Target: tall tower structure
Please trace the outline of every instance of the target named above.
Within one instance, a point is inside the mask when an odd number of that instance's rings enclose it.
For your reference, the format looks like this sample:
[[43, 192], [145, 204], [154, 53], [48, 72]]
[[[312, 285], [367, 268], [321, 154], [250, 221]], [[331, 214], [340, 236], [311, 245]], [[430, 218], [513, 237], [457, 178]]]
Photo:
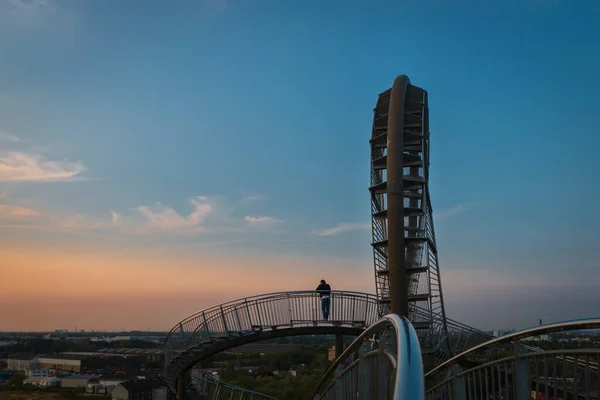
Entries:
[[395, 80], [392, 87], [379, 95], [375, 109], [370, 143], [371, 151], [371, 180], [370, 184], [372, 219], [372, 243], [374, 258], [375, 276], [380, 316], [391, 312], [409, 317], [417, 331], [424, 354], [433, 355], [434, 364], [449, 359], [450, 350], [441, 283], [428, 183], [429, 179], [429, 150], [430, 142], [427, 91], [411, 84], [408, 76], [400, 75]]

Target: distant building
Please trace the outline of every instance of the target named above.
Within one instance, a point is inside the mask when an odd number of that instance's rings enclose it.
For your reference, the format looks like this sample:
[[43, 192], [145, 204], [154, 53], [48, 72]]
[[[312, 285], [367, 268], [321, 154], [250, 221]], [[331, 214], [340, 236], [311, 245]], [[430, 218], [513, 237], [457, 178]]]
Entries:
[[68, 353], [59, 355], [43, 356], [39, 356], [39, 368], [44, 368], [53, 369], [60, 372], [83, 373], [96, 373], [100, 374], [104, 373], [125, 372], [139, 371], [144, 365], [146, 359], [142, 356], [122, 356], [107, 354], [101, 354], [97, 356], [87, 354], [98, 354], [96, 353]]
[[105, 348], [97, 351], [89, 352], [64, 352], [60, 355], [67, 356], [71, 355], [80, 356], [86, 356], [103, 357], [110, 356], [133, 357], [139, 357], [144, 358], [147, 363], [157, 364], [158, 369], [162, 369], [164, 357], [164, 352], [162, 348], [145, 349], [125, 348]]
[[40, 356], [38, 359], [39, 364], [39, 368], [44, 369], [53, 369], [57, 371], [66, 372], [81, 372], [81, 365], [82, 361], [85, 357], [66, 356], [54, 355], [52, 356]]
[[126, 382], [130, 380], [135, 380], [137, 377], [130, 377], [123, 375], [102, 375], [101, 377], [89, 379], [87, 383], [86, 394], [106, 395], [110, 395], [113, 389], [120, 384]]
[[66, 388], [87, 388], [88, 384], [91, 379], [99, 379], [101, 375], [72, 375], [61, 378], [61, 387]]
[[39, 360], [35, 359], [14, 358], [10, 358], [6, 359], [7, 369], [11, 371], [26, 372], [32, 369], [39, 369]]
[[32, 369], [34, 370], [29, 370], [27, 371], [27, 375], [31, 377], [48, 377], [49, 375], [49, 370], [47, 369]]
[[330, 361], [334, 361], [336, 358], [336, 351], [335, 346], [336, 345], [332, 346], [328, 349], [328, 360]]
[[112, 400], [134, 400], [141, 399], [164, 400], [176, 400], [176, 395], [171, 391], [169, 389], [164, 381], [160, 379], [150, 379], [152, 380], [131, 381], [125, 382], [118, 385], [112, 390], [111, 395]]
[[52, 387], [59, 386], [60, 382], [62, 381], [58, 378], [54, 377], [29, 377], [23, 381], [23, 384], [27, 384], [34, 385], [40, 387]]
[[549, 335], [545, 334], [542, 335], [534, 336], [521, 339], [522, 341], [527, 342], [531, 342], [550, 341], [550, 339]]

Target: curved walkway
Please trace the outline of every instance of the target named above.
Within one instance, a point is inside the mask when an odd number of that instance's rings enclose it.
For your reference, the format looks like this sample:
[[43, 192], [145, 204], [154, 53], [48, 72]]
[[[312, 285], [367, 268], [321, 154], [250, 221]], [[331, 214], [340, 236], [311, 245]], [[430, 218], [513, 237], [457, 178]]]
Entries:
[[[165, 339], [165, 375], [171, 387], [176, 390], [179, 378], [201, 360], [214, 354], [245, 344], [277, 337], [319, 334], [337, 334], [358, 336], [369, 326], [379, 319], [376, 295], [366, 293], [342, 291], [332, 291], [329, 321], [322, 320], [320, 297], [315, 291], [294, 291], [273, 293], [244, 298], [211, 307], [187, 317], [171, 330]], [[490, 335], [447, 318], [450, 340], [456, 353], [490, 339]], [[431, 321], [430, 311], [416, 308], [412, 310], [412, 315], [420, 321], [411, 321], [416, 329], [426, 327]]]
[[332, 291], [329, 320], [324, 320], [321, 314], [321, 303], [319, 294], [314, 291], [297, 291], [274, 293], [239, 299], [203, 310], [185, 319], [171, 330], [165, 339], [165, 375], [172, 389], [177, 391], [180, 378], [201, 360], [212, 355], [244, 344], [276, 337], [319, 334], [337, 334], [358, 336], [363, 330], [377, 321], [378, 316], [376, 295], [354, 292]]

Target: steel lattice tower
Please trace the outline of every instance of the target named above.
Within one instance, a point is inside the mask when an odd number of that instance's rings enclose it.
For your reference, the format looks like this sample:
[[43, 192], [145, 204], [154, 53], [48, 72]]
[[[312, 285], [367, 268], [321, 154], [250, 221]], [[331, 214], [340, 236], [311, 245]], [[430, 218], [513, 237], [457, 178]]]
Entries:
[[[450, 350], [439, 268], [428, 183], [429, 179], [429, 147], [430, 143], [427, 92], [411, 84], [407, 76], [401, 75], [396, 78], [392, 87], [379, 95], [374, 114], [371, 141], [371, 182], [372, 238], [377, 296], [380, 316], [391, 312], [408, 316], [418, 332], [424, 354], [433, 353], [435, 364], [449, 358]], [[425, 311], [417, 312], [417, 307]]]

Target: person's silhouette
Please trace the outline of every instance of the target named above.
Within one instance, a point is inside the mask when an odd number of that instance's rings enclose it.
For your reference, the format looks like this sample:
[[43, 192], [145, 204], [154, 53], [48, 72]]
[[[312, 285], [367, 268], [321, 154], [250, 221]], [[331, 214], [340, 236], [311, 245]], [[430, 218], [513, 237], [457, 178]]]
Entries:
[[327, 321], [329, 316], [330, 304], [331, 288], [329, 284], [327, 284], [325, 280], [321, 280], [316, 290], [320, 294], [321, 304], [323, 319]]

